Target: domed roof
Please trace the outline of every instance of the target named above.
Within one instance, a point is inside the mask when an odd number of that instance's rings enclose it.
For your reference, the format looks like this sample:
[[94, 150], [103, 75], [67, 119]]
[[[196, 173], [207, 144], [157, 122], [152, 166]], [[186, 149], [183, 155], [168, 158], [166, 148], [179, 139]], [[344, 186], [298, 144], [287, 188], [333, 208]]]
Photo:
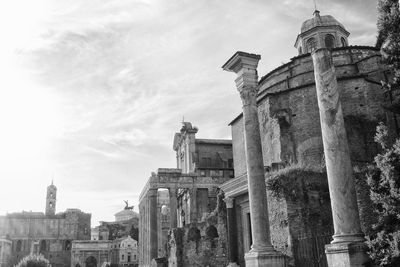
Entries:
[[301, 28], [301, 33], [305, 32], [315, 27], [320, 26], [339, 26], [344, 29], [345, 29], [343, 25], [334, 18], [333, 16], [329, 15], [320, 16], [318, 11], [317, 9], [314, 13], [314, 17], [305, 21], [302, 25]]
[[139, 214], [136, 212], [132, 210], [130, 210], [125, 209], [121, 211], [116, 213], [116, 214], [113, 215], [115, 216], [124, 216], [139, 217]]

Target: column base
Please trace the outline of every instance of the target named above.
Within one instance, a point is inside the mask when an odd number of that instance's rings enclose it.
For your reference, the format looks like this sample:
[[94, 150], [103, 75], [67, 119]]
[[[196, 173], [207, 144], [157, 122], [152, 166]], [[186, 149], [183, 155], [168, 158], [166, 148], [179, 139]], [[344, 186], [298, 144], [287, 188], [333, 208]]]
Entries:
[[230, 262], [227, 267], [241, 267], [235, 262]]
[[347, 242], [345, 243], [337, 243], [329, 244], [325, 246], [325, 251], [327, 259], [328, 265], [330, 267], [364, 267], [364, 264], [370, 260], [366, 252], [367, 248], [366, 244], [363, 242]]
[[272, 251], [249, 251], [249, 252], [245, 254], [245, 259], [246, 267], [285, 267], [285, 258], [283, 254], [274, 250]]

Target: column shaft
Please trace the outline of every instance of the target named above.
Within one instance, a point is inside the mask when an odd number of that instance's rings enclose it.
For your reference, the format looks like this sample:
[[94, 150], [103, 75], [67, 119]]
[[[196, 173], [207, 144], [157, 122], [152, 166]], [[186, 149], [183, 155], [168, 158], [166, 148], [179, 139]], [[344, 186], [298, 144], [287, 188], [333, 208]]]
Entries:
[[269, 225], [267, 201], [262, 151], [258, 117], [258, 110], [256, 102], [256, 97], [257, 91], [255, 87], [251, 88], [243, 88], [240, 93], [243, 101], [243, 113], [245, 145], [246, 159], [248, 183], [250, 211], [252, 238], [253, 242], [252, 247], [252, 251], [265, 250], [266, 247], [272, 247], [270, 242]]
[[348, 144], [337, 83], [336, 76], [331, 54], [328, 49], [319, 49], [312, 54], [314, 66], [315, 78], [319, 110], [326, 165], [331, 202], [333, 219], [335, 232], [332, 243], [351, 241], [364, 241], [364, 236], [361, 230], [355, 188]]
[[228, 240], [228, 245], [229, 243], [228, 252], [228, 259], [230, 263], [237, 263], [238, 259], [237, 250], [237, 244], [236, 229], [235, 218], [235, 214], [233, 206], [233, 199], [231, 198], [227, 198], [225, 199], [227, 210], [227, 220]]
[[177, 227], [177, 189], [175, 188], [169, 188], [170, 212], [170, 228], [172, 229]]
[[158, 215], [157, 200], [157, 189], [151, 189], [148, 191], [149, 203], [149, 215], [150, 241], [150, 252], [150, 261], [154, 258], [158, 258], [158, 228], [157, 219]]
[[197, 222], [197, 188], [193, 188], [191, 189], [190, 190], [190, 213], [189, 217], [190, 221], [189, 221], [190, 223]]

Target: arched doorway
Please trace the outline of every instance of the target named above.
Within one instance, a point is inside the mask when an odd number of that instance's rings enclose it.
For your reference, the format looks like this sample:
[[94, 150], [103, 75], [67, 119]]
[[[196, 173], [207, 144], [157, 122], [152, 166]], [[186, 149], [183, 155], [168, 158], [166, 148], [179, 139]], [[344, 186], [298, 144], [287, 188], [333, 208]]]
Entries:
[[85, 262], [86, 267], [97, 267], [97, 261], [95, 257], [91, 256], [87, 258]]

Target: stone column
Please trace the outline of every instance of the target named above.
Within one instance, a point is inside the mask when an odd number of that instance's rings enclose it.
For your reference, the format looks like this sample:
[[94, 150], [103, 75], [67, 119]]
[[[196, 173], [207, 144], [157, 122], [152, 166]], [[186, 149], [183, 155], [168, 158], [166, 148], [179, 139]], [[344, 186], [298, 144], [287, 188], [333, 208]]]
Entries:
[[236, 231], [234, 213], [233, 202], [233, 198], [225, 198], [224, 200], [226, 204], [227, 211], [227, 215], [228, 245], [229, 243], [228, 252], [228, 257], [229, 263], [228, 267], [239, 267], [239, 265], [237, 265], [238, 260], [237, 249], [237, 244]]
[[349, 150], [339, 94], [335, 71], [332, 58], [331, 53], [327, 48], [318, 49], [312, 53], [319, 110], [321, 127], [328, 180], [332, 211], [334, 227], [335, 232], [331, 244], [326, 246], [326, 252], [329, 267], [362, 266], [368, 259], [365, 253], [364, 235], [361, 229], [352, 168]]
[[172, 229], [177, 227], [177, 188], [171, 187], [173, 188], [169, 188], [169, 195], [170, 213], [170, 228]]
[[150, 261], [155, 258], [158, 258], [158, 228], [157, 219], [158, 215], [157, 196], [157, 189], [149, 189], [148, 193], [149, 203], [149, 222], [150, 238], [149, 242], [150, 248], [149, 252], [150, 256]]
[[284, 266], [285, 264], [283, 255], [275, 251], [271, 244], [270, 237], [269, 223], [266, 190], [263, 159], [259, 125], [257, 101], [258, 83], [257, 65], [261, 57], [258, 55], [241, 52], [237, 52], [221, 67], [225, 70], [235, 72], [238, 76], [235, 82], [243, 104], [243, 113], [244, 133], [249, 197], [250, 212], [252, 236], [253, 243], [250, 251], [245, 255], [246, 267], [259, 266]]
[[190, 191], [190, 212], [189, 219], [190, 219], [189, 223], [197, 222], [197, 188], [192, 188], [188, 191]]

